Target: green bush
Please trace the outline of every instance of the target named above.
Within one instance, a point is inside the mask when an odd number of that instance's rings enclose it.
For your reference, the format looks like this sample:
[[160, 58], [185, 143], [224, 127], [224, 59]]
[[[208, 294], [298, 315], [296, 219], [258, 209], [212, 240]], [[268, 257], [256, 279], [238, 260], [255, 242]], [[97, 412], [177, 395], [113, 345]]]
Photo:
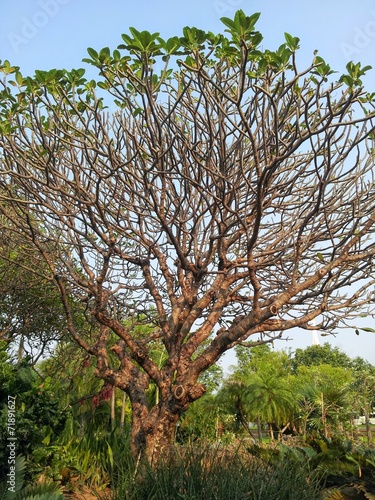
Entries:
[[31, 479], [34, 474], [44, 472], [39, 467], [38, 463], [33, 461], [33, 455], [37, 449], [42, 449], [56, 440], [60, 432], [64, 429], [65, 423], [69, 413], [69, 409], [63, 409], [46, 380], [42, 383], [26, 360], [16, 365], [11, 363], [4, 347], [0, 344], [0, 482], [6, 478], [7, 470], [7, 447], [9, 437], [8, 432], [8, 396], [15, 398], [15, 420], [14, 429], [16, 441], [16, 453], [25, 457], [27, 462], [26, 478]]
[[[285, 463], [292, 463], [295, 469], [308, 467], [310, 480], [319, 482], [322, 489], [345, 490], [349, 487], [355, 491], [366, 493], [375, 492], [375, 449], [368, 446], [360, 446], [348, 440], [336, 438], [330, 439], [319, 437], [311, 437], [308, 441], [300, 444], [296, 443], [293, 447], [281, 443], [276, 446], [268, 446], [254, 445], [249, 448], [249, 453], [272, 467]], [[344, 498], [340, 495], [335, 498]], [[357, 498], [365, 498], [361, 496]]]

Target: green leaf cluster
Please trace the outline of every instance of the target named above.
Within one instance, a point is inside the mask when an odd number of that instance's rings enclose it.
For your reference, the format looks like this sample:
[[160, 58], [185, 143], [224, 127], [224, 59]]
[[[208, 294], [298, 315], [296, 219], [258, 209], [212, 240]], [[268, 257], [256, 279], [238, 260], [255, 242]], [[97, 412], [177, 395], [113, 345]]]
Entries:
[[340, 81], [344, 83], [351, 89], [354, 87], [361, 86], [362, 82], [361, 77], [365, 75], [368, 70], [372, 69], [372, 66], [367, 65], [362, 68], [360, 63], [353, 63], [351, 60], [346, 66], [348, 73], [341, 76]]
[[[163, 39], [159, 33], [130, 27], [128, 34], [122, 34], [122, 42], [113, 52], [108, 46], [98, 50], [88, 47], [88, 57], [82, 60], [99, 69], [100, 78], [96, 81], [85, 79], [85, 69], [36, 71], [34, 77], [23, 77], [18, 67], [11, 65], [9, 61], [0, 64], [0, 71], [4, 76], [3, 87], [0, 91], [0, 133], [11, 134], [17, 130], [20, 116], [26, 116], [31, 102], [39, 106], [45, 116], [43, 126], [47, 128], [51, 126], [50, 116], [61, 111], [61, 105], [68, 105], [72, 116], [79, 117], [96, 109], [104, 109], [103, 98], [96, 95], [103, 92], [111, 95], [110, 99], [121, 109], [130, 108], [134, 117], [144, 114], [136, 99], [141, 96], [147, 95], [154, 98], [161, 92], [170, 92], [173, 79], [182, 83], [189, 73], [201, 74], [206, 79], [217, 78], [229, 71], [227, 81], [242, 80], [241, 91], [250, 90], [251, 84], [266, 88], [279, 85], [284, 80], [289, 70], [292, 76], [298, 74], [295, 61], [295, 53], [299, 48], [300, 38], [284, 33], [285, 41], [277, 50], [259, 49], [264, 36], [255, 28], [261, 13], [246, 15], [243, 10], [238, 10], [233, 18], [221, 17], [226, 34], [217, 34], [194, 27], [183, 27], [182, 35]], [[334, 72], [322, 57], [315, 55], [308, 80], [312, 88], [326, 81]], [[351, 89], [362, 84], [361, 78], [371, 67], [350, 62], [347, 66], [348, 73], [340, 78], [339, 83], [347, 85]], [[235, 87], [225, 89], [218, 80], [218, 88], [232, 98], [237, 95]], [[294, 87], [296, 94], [301, 91], [296, 80]], [[28, 126], [25, 119], [24, 127]]]
[[260, 13], [256, 13], [250, 16], [246, 16], [242, 10], [238, 10], [235, 15], [233, 20], [227, 17], [220, 18], [221, 20], [228, 29], [225, 31], [231, 34], [233, 42], [240, 46], [246, 46], [250, 48], [259, 45], [263, 38], [260, 33], [254, 31], [255, 25], [260, 16]]

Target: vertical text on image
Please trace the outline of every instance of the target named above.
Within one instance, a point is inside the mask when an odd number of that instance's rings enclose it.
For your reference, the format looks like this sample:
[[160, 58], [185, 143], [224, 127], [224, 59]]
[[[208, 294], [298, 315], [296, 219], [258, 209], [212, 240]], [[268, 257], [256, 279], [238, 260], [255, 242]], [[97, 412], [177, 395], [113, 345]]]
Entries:
[[8, 458], [7, 462], [8, 464], [9, 470], [7, 474], [7, 487], [8, 491], [15, 493], [16, 481], [16, 415], [16, 397], [14, 396], [8, 395], [8, 401], [7, 408], [8, 412], [7, 419], [7, 446]]

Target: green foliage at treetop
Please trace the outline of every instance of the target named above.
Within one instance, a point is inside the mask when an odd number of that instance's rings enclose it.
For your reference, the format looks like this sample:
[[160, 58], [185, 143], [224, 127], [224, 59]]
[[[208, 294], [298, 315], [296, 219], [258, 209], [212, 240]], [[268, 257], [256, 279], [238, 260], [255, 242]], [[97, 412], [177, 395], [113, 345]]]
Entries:
[[[129, 28], [130, 33], [122, 35], [123, 42], [112, 52], [107, 46], [99, 51], [88, 47], [88, 56], [83, 61], [98, 68], [102, 78], [98, 81], [86, 79], [84, 68], [68, 70], [52, 69], [48, 71], [36, 70], [34, 77], [23, 77], [18, 66], [12, 66], [8, 59], [0, 63], [0, 72], [4, 74], [3, 88], [0, 92], [0, 129], [2, 133], [7, 134], [14, 132], [16, 128], [14, 117], [28, 108], [30, 95], [38, 103], [43, 104], [43, 95], [45, 91], [70, 103], [72, 115], [78, 115], [94, 105], [102, 108], [108, 105], [97, 94], [97, 88], [109, 91], [114, 97], [114, 102], [120, 109], [131, 104], [128, 99], [121, 100], [122, 95], [139, 95], [150, 92], [154, 95], [165, 92], [169, 81], [176, 77], [175, 70], [194, 73], [205, 65], [207, 69], [207, 79], [210, 79], [210, 66], [213, 70], [222, 67], [222, 73], [243, 65], [247, 65], [246, 77], [260, 83], [269, 80], [271, 71], [274, 78], [286, 71], [295, 69], [295, 53], [299, 48], [300, 39], [285, 32], [285, 41], [276, 50], [260, 49], [264, 37], [254, 27], [261, 14], [258, 12], [248, 16], [241, 10], [237, 10], [233, 20], [224, 16], [221, 20], [226, 27], [227, 37], [222, 34], [216, 34], [193, 27], [183, 27], [183, 36], [174, 36], [164, 40], [158, 32], [152, 33], [146, 30], [140, 31], [133, 27]], [[360, 63], [349, 62], [346, 67], [347, 72], [339, 77], [339, 83], [346, 86], [350, 92], [361, 86], [363, 76], [372, 66], [361, 67]], [[315, 54], [310, 76], [312, 83], [326, 82], [334, 72], [321, 56]], [[244, 80], [232, 84], [231, 94], [225, 97], [235, 102], [242, 95]], [[134, 117], [145, 111], [134, 100], [132, 112]], [[370, 93], [360, 99], [364, 104], [373, 100], [375, 94]], [[49, 129], [51, 122], [46, 115], [42, 120], [45, 128]], [[13, 89], [17, 89], [18, 95], [14, 95]], [[48, 154], [41, 149], [40, 155]], [[295, 85], [298, 94], [298, 81]]]

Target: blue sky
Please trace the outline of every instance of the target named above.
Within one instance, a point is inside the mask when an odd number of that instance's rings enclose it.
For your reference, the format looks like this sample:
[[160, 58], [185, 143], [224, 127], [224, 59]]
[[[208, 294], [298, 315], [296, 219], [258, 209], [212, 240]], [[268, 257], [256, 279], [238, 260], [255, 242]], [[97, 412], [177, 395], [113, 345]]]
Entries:
[[247, 13], [262, 12], [257, 28], [265, 35], [264, 48], [274, 48], [283, 42], [284, 31], [301, 38], [300, 62], [307, 63], [311, 61], [315, 49], [341, 72], [349, 59], [361, 60], [364, 64], [371, 64], [375, 54], [375, 5], [372, 0], [360, 0], [356, 2], [345, 0], [317, 0], [310, 2], [288, 0], [192, 0], [181, 2], [169, 0], [152, 1], [148, 0], [129, 1], [125, 0], [19, 0], [15, 2], [5, 1], [1, 8], [0, 31], [0, 59], [9, 59], [12, 64], [19, 65], [23, 73], [30, 74], [36, 69], [65, 68], [82, 66], [82, 58], [86, 56], [86, 48], [90, 46], [97, 49], [106, 46], [114, 48], [121, 42], [121, 34], [128, 32], [129, 26], [160, 33], [164, 37], [180, 34], [183, 27], [188, 25], [219, 32], [224, 28], [219, 19], [223, 16], [231, 17], [239, 7]]
[[[371, 0], [316, 0], [312, 2], [297, 0], [191, 0], [182, 2], [170, 0], [151, 1], [147, 0], [33, 0], [18, 0], [13, 2], [4, 0], [1, 7], [0, 28], [0, 60], [8, 59], [13, 65], [20, 66], [23, 75], [32, 75], [35, 69], [70, 68], [85, 67], [81, 60], [87, 56], [86, 47], [98, 49], [108, 46], [113, 50], [122, 42], [121, 33], [128, 33], [129, 26], [160, 33], [163, 38], [181, 34], [182, 28], [187, 25], [222, 33], [224, 27], [220, 21], [221, 16], [232, 17], [238, 8], [249, 14], [260, 12], [261, 16], [257, 26], [264, 36], [263, 48], [277, 48], [284, 40], [284, 31], [301, 38], [298, 58], [300, 69], [312, 61], [314, 50], [318, 50], [320, 55], [341, 74], [349, 60], [375, 66], [375, 3]], [[325, 337], [319, 341], [330, 341], [332, 345], [338, 346], [351, 356], [360, 356], [375, 364], [375, 334], [362, 332], [358, 338], [353, 332], [344, 331], [335, 338]], [[299, 330], [289, 335], [294, 340], [286, 342], [277, 342], [275, 348], [304, 347], [311, 344], [311, 334]], [[370, 91], [375, 91], [375, 69], [366, 76], [365, 85]], [[365, 326], [375, 327], [375, 320], [370, 320]]]

